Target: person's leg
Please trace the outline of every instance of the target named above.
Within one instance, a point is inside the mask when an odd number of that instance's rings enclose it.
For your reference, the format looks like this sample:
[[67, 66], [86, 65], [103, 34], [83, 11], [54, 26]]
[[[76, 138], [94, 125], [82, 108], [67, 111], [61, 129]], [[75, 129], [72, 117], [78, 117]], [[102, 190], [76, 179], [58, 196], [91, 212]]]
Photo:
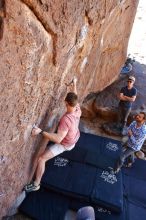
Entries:
[[34, 182], [36, 186], [41, 184], [40, 183], [40, 182], [45, 170], [45, 165], [46, 161], [47, 161], [53, 158], [54, 156], [52, 152], [48, 149], [44, 152], [45, 153], [41, 155], [38, 160], [38, 164], [37, 166], [35, 178]]
[[126, 126], [128, 117], [131, 111], [131, 108], [127, 108], [129, 109], [123, 109], [123, 128]]
[[80, 208], [77, 213], [77, 220], [95, 220], [95, 215], [94, 210], [91, 206], [87, 206], [87, 207]]
[[38, 161], [38, 164], [36, 172], [36, 177], [34, 183], [37, 185], [39, 185], [42, 177], [45, 170], [45, 164], [47, 161], [60, 154], [67, 150], [69, 150], [69, 151], [74, 148], [75, 145], [73, 145], [66, 149], [63, 145], [59, 144], [55, 144], [53, 145], [42, 154], [42, 157], [41, 155]]
[[131, 109], [128, 109], [122, 106], [119, 106], [118, 111], [118, 127], [121, 133], [123, 134], [123, 131], [127, 123], [127, 119], [130, 113]]
[[143, 159], [145, 158], [145, 154], [141, 151], [137, 151], [135, 152], [129, 156], [128, 164], [127, 167], [131, 167], [133, 163], [134, 163], [136, 158]]
[[123, 107], [119, 105], [118, 110], [118, 125], [120, 128], [123, 120]]
[[[134, 153], [130, 153], [132, 154], [128, 156], [125, 158], [124, 164], [126, 167], [130, 167], [130, 164], [131, 166], [134, 161]], [[126, 142], [122, 144], [123, 149], [122, 150], [123, 154], [125, 152], [128, 147], [127, 144], [127, 140]]]
[[136, 153], [135, 151], [135, 156], [140, 159], [145, 159], [145, 154], [141, 151], [137, 151]]
[[25, 191], [28, 192], [39, 190], [40, 186], [40, 182], [45, 170], [45, 163], [49, 160], [65, 151], [66, 150], [63, 145], [59, 144], [55, 144], [53, 145], [48, 149], [39, 157], [37, 166], [35, 174], [35, 179], [32, 183], [28, 184], [24, 187]]
[[119, 172], [119, 171], [123, 165], [126, 158], [135, 152], [134, 151], [132, 148], [128, 148], [127, 146], [127, 149], [123, 151], [116, 165], [115, 172]]
[[127, 167], [131, 167], [135, 160], [134, 151], [132, 154], [131, 152], [131, 156], [130, 154], [126, 159], [127, 159], [126, 163], [127, 161], [126, 166]]
[[37, 167], [35, 173], [35, 180], [28, 184], [24, 187], [25, 191], [28, 192], [36, 191], [40, 189], [40, 182], [43, 174], [45, 170], [45, 165], [46, 161], [54, 157], [54, 156], [50, 150], [49, 149], [47, 150], [39, 157]]

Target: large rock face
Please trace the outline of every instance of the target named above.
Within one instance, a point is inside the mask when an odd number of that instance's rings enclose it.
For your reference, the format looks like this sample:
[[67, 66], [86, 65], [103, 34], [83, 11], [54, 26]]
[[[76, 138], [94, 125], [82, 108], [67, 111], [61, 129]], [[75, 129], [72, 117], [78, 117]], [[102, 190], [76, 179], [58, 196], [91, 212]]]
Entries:
[[30, 131], [33, 123], [42, 124], [47, 127], [53, 123], [56, 115], [58, 119], [64, 108], [63, 99], [66, 92], [65, 82], [69, 82], [75, 74], [79, 78], [78, 88], [81, 101], [91, 91], [100, 91], [116, 79], [126, 55], [127, 46], [138, 2], [138, 0], [111, 0], [107, 1], [99, 0], [71, 0], [73, 1], [64, 0], [60, 1], [56, 0], [0, 0], [0, 71], [1, 75], [0, 86], [1, 91], [0, 138], [0, 204], [0, 217], [10, 213], [9, 211], [15, 202], [23, 186], [31, 176], [33, 172], [31, 166], [34, 154], [37, 149], [38, 144], [38, 140], [30, 138]]

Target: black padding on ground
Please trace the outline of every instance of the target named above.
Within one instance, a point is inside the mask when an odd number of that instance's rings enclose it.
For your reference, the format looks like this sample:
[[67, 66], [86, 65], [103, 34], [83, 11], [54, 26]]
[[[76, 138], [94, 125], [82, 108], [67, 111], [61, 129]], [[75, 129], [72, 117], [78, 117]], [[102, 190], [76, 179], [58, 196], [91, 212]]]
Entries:
[[116, 161], [118, 160], [114, 160], [112, 157], [108, 156], [104, 156], [102, 153], [97, 159], [97, 155], [93, 153], [89, 153], [91, 154], [87, 154], [85, 159], [85, 163], [86, 163], [93, 166], [103, 169], [107, 169], [110, 170], [115, 167]]
[[110, 167], [114, 167], [117, 160], [117, 159], [121, 153], [121, 142], [108, 138], [98, 136], [91, 134], [83, 133], [82, 131], [80, 138], [75, 147], [73, 150], [65, 152], [62, 154], [60, 156], [68, 159], [72, 161], [74, 161], [82, 163], [86, 163], [90, 165], [95, 166], [99, 168], [106, 169]]
[[146, 181], [139, 179], [135, 178], [131, 176], [124, 175], [123, 177], [124, 187], [124, 194], [127, 199], [136, 205], [146, 208]]
[[[94, 208], [96, 219], [97, 220], [127, 220], [127, 202], [125, 199], [124, 202], [123, 211], [120, 213], [116, 213], [107, 209], [104, 208], [100, 206], [95, 206]], [[130, 220], [132, 220], [131, 218]]]
[[[61, 219], [64, 214], [64, 211], [68, 205], [66, 200], [64, 202], [64, 195], [68, 197], [70, 201], [74, 199], [78, 200], [82, 204], [99, 205], [99, 203], [103, 207], [113, 211], [120, 212], [122, 209], [123, 192], [121, 187], [122, 181], [120, 173], [115, 179], [115, 176], [109, 172], [109, 166], [112, 167], [119, 156], [121, 152], [121, 143], [118, 141], [85, 133], [81, 133], [81, 136], [75, 147], [72, 151], [66, 152], [58, 156], [47, 162], [46, 167], [44, 175], [42, 179], [42, 186], [46, 191], [41, 191], [29, 194], [24, 202], [20, 208], [21, 210], [29, 215], [34, 219], [45, 220], [45, 218], [51, 220], [57, 220]], [[59, 206], [61, 209], [54, 211], [56, 206]], [[40, 202], [36, 203], [34, 202], [39, 200]], [[42, 216], [44, 212], [46, 217]], [[58, 199], [54, 199], [59, 195]], [[52, 190], [52, 193], [49, 191]]]
[[122, 180], [122, 176], [120, 171], [117, 175], [112, 174], [109, 172], [105, 170], [98, 169], [96, 173], [96, 179], [92, 193], [92, 201], [102, 206], [102, 207], [106, 207], [108, 209], [117, 212], [121, 212], [123, 208], [123, 193]]
[[75, 144], [77, 145], [70, 151], [66, 151], [60, 155], [61, 157], [66, 158], [72, 161], [83, 163], [85, 162], [86, 155], [88, 154], [88, 150], [84, 148], [81, 148], [79, 145]]
[[127, 216], [128, 215], [126, 220], [145, 220], [146, 218], [146, 208], [144, 208], [140, 206], [134, 204], [130, 202], [128, 204]]
[[[45, 173], [42, 179], [42, 185], [45, 186], [45, 187], [72, 197], [84, 199], [84, 200], [88, 201], [90, 198], [91, 193], [95, 182], [96, 172], [96, 168], [83, 164], [71, 161], [67, 162], [67, 164], [63, 166], [61, 166], [61, 162], [63, 165], [63, 158], [59, 157], [57, 157], [47, 163]], [[59, 158], [60, 160], [60, 165], [59, 162]], [[64, 163], [67, 160], [65, 159]]]
[[[92, 166], [71, 161], [66, 161], [68, 160], [59, 157], [55, 158], [47, 163], [46, 170], [44, 175], [42, 179], [42, 185], [47, 188], [71, 197], [79, 199], [83, 201], [91, 201], [92, 203], [99, 204], [112, 210], [118, 212], [122, 211], [122, 197], [123, 193], [122, 188], [122, 183], [121, 172], [117, 175], [113, 175], [108, 171], [99, 169], [93, 166]], [[63, 164], [63, 160], [67, 162]], [[60, 158], [60, 164], [58, 163]], [[112, 196], [110, 195], [112, 191]]]
[[145, 169], [146, 165], [146, 161], [141, 159], [136, 159], [136, 160], [132, 165], [132, 167], [128, 168], [123, 168], [123, 173], [129, 176], [135, 177], [136, 178], [141, 179], [146, 181], [146, 174]]
[[63, 197], [58, 194], [53, 193], [45, 190], [44, 189], [40, 189], [39, 191], [29, 193], [19, 208], [19, 211], [23, 212], [23, 213], [32, 218], [38, 220], [63, 220], [66, 212], [68, 210], [68, 206], [69, 202], [68, 198]]
[[123, 211], [120, 213], [116, 213], [112, 211], [107, 209], [104, 207], [90, 203], [78, 201], [77, 199], [73, 199], [72, 201], [71, 199], [70, 205], [69, 207], [75, 211], [76, 211], [81, 208], [87, 206], [91, 206], [93, 207], [95, 212], [96, 220], [127, 220], [126, 216], [127, 210], [127, 202], [125, 199], [124, 204]]

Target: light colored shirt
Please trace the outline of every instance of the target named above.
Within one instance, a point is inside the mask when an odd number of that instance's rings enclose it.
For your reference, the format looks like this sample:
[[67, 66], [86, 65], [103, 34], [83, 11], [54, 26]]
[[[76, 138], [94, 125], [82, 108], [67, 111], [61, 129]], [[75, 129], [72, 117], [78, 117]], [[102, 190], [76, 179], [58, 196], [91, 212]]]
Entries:
[[69, 113], [65, 113], [62, 117], [59, 124], [58, 131], [60, 130], [65, 131], [67, 131], [67, 135], [65, 137], [62, 141], [61, 144], [67, 147], [68, 147], [76, 143], [78, 140], [80, 136], [79, 128], [77, 127], [79, 127], [79, 123], [81, 115], [81, 110], [79, 104], [77, 104], [74, 112]]
[[132, 132], [132, 134], [133, 135], [129, 136], [127, 144], [129, 145], [127, 146], [131, 148], [135, 151], [139, 151], [141, 148], [143, 144], [146, 139], [146, 124], [144, 123], [141, 127], [137, 127], [137, 125], [136, 121], [133, 121], [130, 125], [128, 129], [129, 130], [133, 131]]

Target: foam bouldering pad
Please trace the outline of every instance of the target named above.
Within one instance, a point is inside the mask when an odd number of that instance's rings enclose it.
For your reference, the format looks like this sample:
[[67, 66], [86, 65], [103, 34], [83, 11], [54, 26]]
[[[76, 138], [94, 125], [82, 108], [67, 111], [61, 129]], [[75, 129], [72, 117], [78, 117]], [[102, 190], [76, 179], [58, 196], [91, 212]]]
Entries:
[[123, 175], [124, 191], [123, 189], [124, 193], [124, 196], [130, 201], [136, 205], [138, 205], [142, 207], [146, 208], [146, 181], [144, 180], [138, 179], [136, 178], [131, 176]]
[[76, 211], [81, 208], [87, 206], [92, 206], [94, 208], [95, 214], [97, 220], [125, 220], [127, 211], [127, 201], [124, 199], [123, 211], [119, 213], [117, 213], [106, 208], [98, 205], [96, 205], [90, 202], [89, 203], [85, 202], [82, 202], [76, 199], [72, 199], [69, 205], [69, 208], [74, 210], [75, 211]]
[[123, 209], [123, 194], [122, 175], [120, 171], [117, 175], [116, 173], [116, 175], [106, 170], [97, 169], [96, 174], [96, 178], [93, 189], [92, 194], [92, 201], [110, 210], [117, 212], [121, 212]]
[[48, 161], [45, 173], [42, 179], [42, 185], [47, 188], [71, 197], [73, 198], [77, 198], [83, 201], [90, 201], [96, 204], [99, 204], [112, 210], [118, 212], [122, 211], [122, 197], [123, 193], [122, 188], [122, 183], [121, 172], [117, 175], [111, 174], [109, 171], [100, 169], [86, 164], [82, 164], [59, 157], [57, 157], [52, 160]]
[[107, 169], [109, 167], [114, 167], [116, 162], [119, 157], [121, 153], [122, 145], [121, 147], [121, 142], [119, 141], [108, 138], [103, 137], [85, 133], [81, 132], [81, 135], [74, 149], [70, 151], [65, 152], [59, 156], [66, 158], [72, 161], [76, 161], [77, 162], [90, 164], [90, 165], [105, 169]]
[[68, 206], [69, 202], [68, 198], [61, 196], [58, 194], [47, 191], [41, 188], [39, 191], [29, 193], [19, 208], [19, 211], [33, 219], [40, 220], [63, 220], [66, 212], [68, 210]]
[[134, 204], [130, 202], [128, 203], [127, 218], [126, 220], [145, 220], [146, 218], [146, 208], [144, 208], [140, 206]]
[[96, 168], [94, 167], [89, 166], [85, 164], [77, 163], [78, 162], [68, 161], [68, 160], [61, 157], [57, 157], [52, 160], [48, 161], [46, 165], [46, 170], [44, 175], [43, 176], [42, 181], [42, 185], [47, 188], [61, 193], [72, 197], [76, 197], [89, 201], [90, 197], [93, 187], [95, 181], [96, 173]]
[[146, 165], [146, 161], [141, 159], [136, 159], [134, 163], [133, 162], [132, 167], [128, 168], [123, 168], [123, 173], [126, 175], [134, 177], [138, 179], [141, 179], [146, 181], [146, 176], [144, 167], [145, 169]]
[[124, 204], [123, 211], [119, 213], [116, 213], [101, 206], [96, 206], [94, 207], [95, 215], [97, 220], [127, 220], [127, 203], [125, 200]]

